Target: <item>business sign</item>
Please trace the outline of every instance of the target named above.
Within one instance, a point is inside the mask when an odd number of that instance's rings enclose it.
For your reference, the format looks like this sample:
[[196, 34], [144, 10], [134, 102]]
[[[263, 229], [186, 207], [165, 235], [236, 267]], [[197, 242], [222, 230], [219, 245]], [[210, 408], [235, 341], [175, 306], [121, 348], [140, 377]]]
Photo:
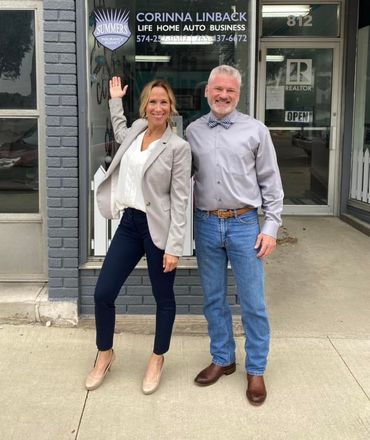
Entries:
[[286, 78], [286, 91], [312, 91], [312, 85], [313, 80], [312, 71], [312, 59], [287, 59]]
[[295, 110], [293, 111], [285, 111], [285, 122], [302, 123], [311, 123], [313, 120], [313, 112], [311, 111], [301, 111]]
[[93, 35], [100, 44], [112, 51], [119, 48], [127, 42], [131, 36], [131, 32], [128, 25], [129, 13], [124, 10], [118, 9], [107, 8], [105, 9], [95, 9], [94, 11], [96, 26]]
[[185, 12], [181, 11], [173, 12], [168, 11], [164, 12], [157, 11], [153, 12], [136, 12], [136, 43], [186, 44], [243, 43], [247, 42], [247, 36], [248, 30], [247, 25], [248, 19], [248, 15], [247, 11], [230, 12], [212, 11], [197, 11]]

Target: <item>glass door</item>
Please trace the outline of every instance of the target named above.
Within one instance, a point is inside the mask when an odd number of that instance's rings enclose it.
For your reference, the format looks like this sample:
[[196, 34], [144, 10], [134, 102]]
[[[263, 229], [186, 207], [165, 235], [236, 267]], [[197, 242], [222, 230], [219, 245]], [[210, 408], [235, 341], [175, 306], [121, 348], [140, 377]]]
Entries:
[[336, 139], [338, 112], [337, 105], [338, 69], [334, 68], [337, 61], [336, 46], [315, 46], [305, 43], [297, 43], [292, 47], [279, 43], [265, 43], [262, 47], [261, 67], [263, 72], [260, 87], [258, 116], [269, 128], [276, 150], [285, 193], [284, 213], [303, 214], [334, 214], [335, 156], [337, 145]]

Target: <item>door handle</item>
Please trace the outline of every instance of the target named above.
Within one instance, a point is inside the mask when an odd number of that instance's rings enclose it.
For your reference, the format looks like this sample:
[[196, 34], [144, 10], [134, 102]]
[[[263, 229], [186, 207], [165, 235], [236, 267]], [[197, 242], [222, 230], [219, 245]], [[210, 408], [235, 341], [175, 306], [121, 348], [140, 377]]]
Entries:
[[331, 126], [330, 128], [330, 132], [329, 149], [331, 150], [335, 150], [336, 148], [336, 126]]

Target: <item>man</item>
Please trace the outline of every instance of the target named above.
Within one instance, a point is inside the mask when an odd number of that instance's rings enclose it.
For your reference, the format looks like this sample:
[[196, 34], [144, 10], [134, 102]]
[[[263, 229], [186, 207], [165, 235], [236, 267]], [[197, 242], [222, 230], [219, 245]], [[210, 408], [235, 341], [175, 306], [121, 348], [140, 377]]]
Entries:
[[[194, 190], [196, 211], [194, 220], [196, 252], [204, 297], [204, 311], [208, 324], [212, 363], [197, 375], [195, 383], [202, 386], [214, 384], [222, 375], [232, 374], [235, 370], [235, 344], [232, 328], [232, 316], [227, 300], [227, 266], [230, 261], [236, 282], [246, 340], [246, 368], [248, 385], [246, 393], [249, 402], [254, 405], [261, 405], [267, 396], [263, 376], [266, 367], [269, 348], [270, 331], [264, 296], [263, 259], [272, 253], [276, 246], [276, 235], [281, 222], [283, 192], [274, 148], [267, 127], [253, 118], [236, 110], [240, 95], [241, 75], [234, 67], [223, 65], [215, 68], [211, 71], [205, 92], [211, 112], [190, 124], [185, 132], [192, 149], [195, 185]], [[265, 221], [260, 233], [257, 212], [259, 206], [265, 214]]]

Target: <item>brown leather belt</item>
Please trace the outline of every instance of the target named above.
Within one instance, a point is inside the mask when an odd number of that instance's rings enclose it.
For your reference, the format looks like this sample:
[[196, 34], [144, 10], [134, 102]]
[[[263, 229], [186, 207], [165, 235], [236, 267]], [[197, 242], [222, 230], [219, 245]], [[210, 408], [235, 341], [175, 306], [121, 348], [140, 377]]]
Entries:
[[207, 211], [209, 215], [213, 215], [223, 219], [239, 216], [248, 212], [255, 209], [255, 208], [248, 207], [245, 207], [237, 209], [219, 210]]

